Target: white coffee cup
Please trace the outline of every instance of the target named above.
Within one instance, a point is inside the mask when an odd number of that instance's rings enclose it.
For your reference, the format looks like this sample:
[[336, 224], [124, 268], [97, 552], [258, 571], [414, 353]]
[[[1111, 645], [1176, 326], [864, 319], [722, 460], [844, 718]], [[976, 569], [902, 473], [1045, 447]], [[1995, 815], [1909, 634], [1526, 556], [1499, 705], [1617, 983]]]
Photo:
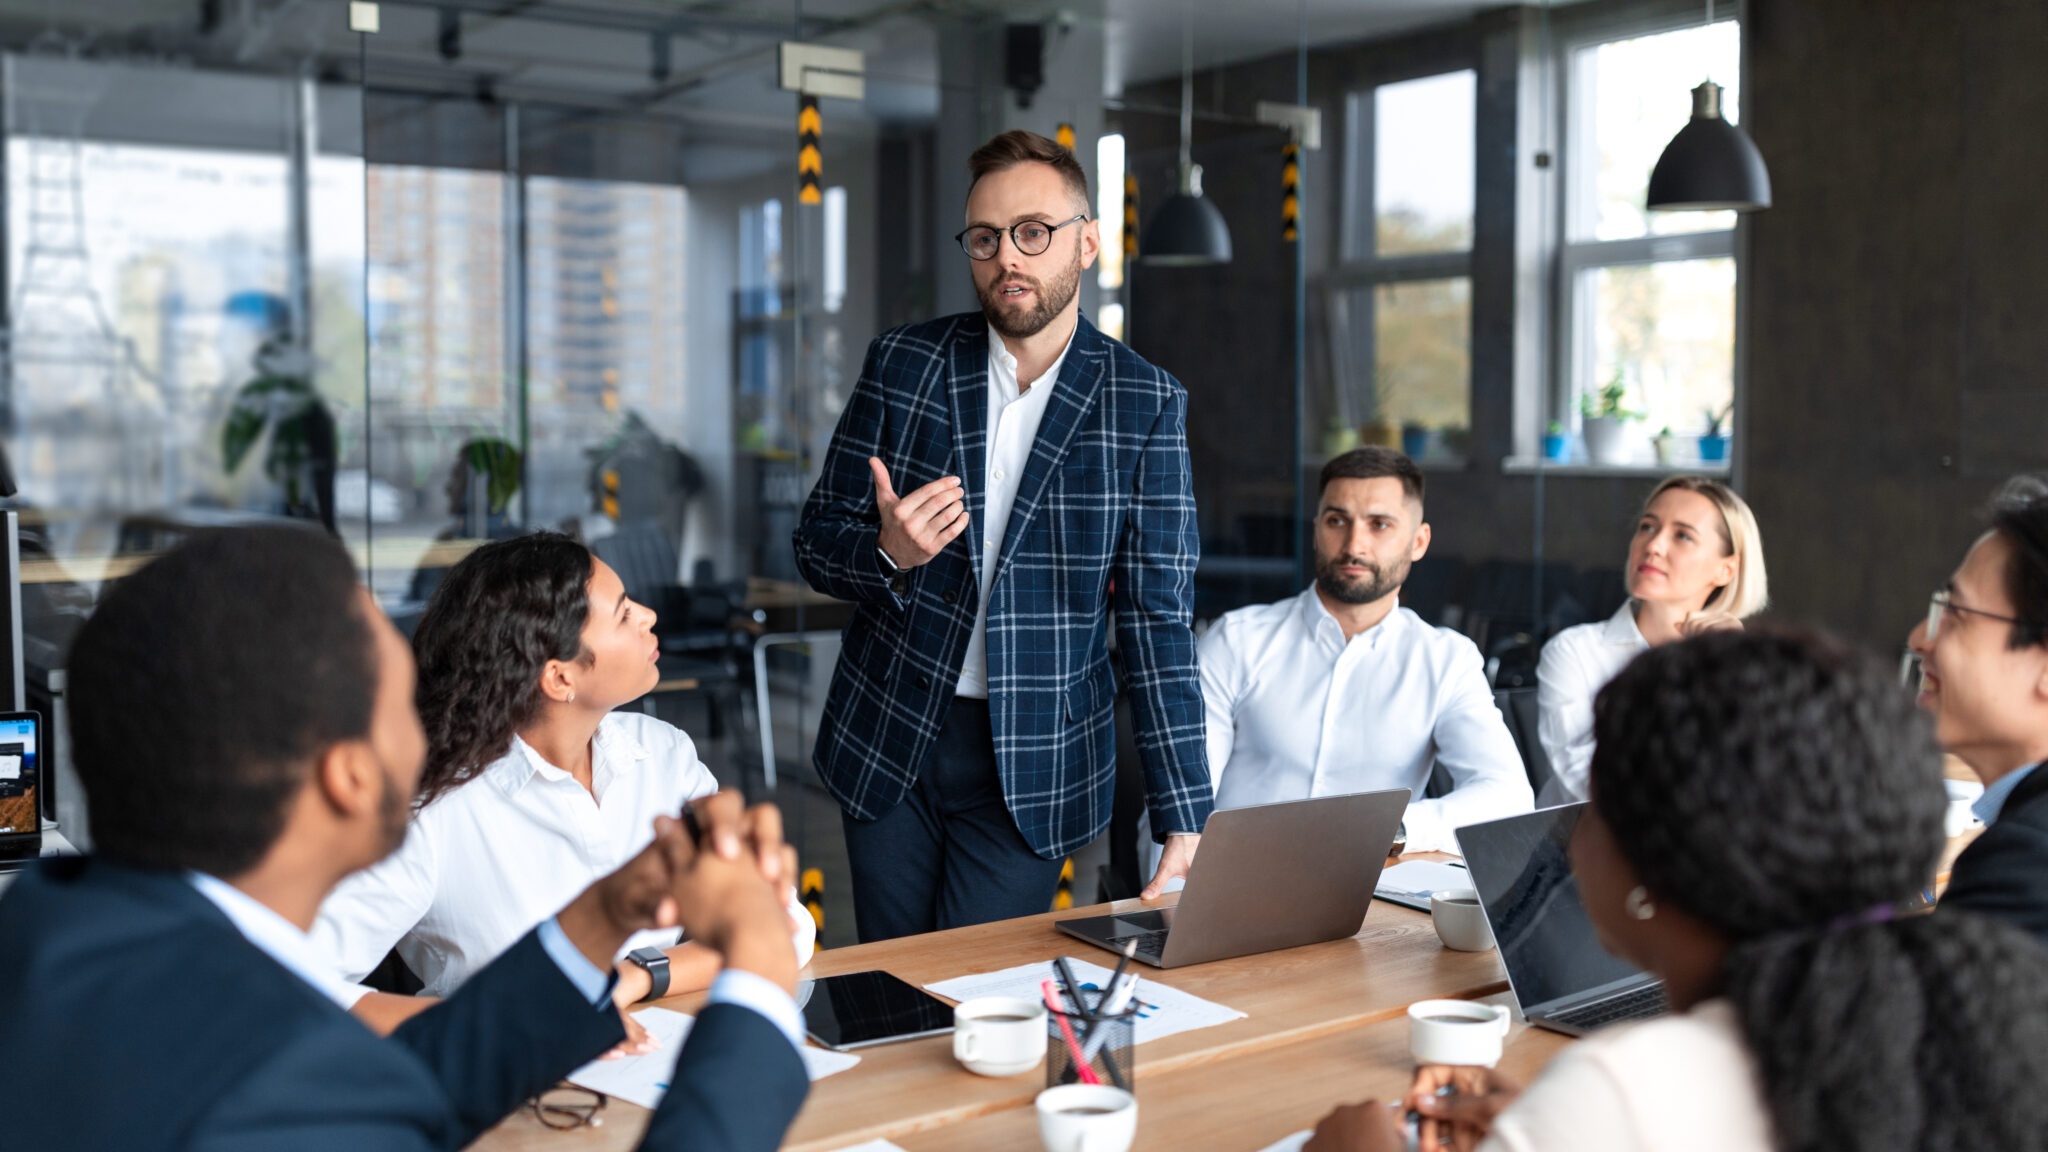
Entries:
[[1945, 834], [1950, 837], [1958, 836], [1978, 823], [1976, 815], [1972, 806], [1984, 793], [1983, 784], [1969, 781], [1944, 780], [1949, 802], [1945, 816]]
[[1107, 1085], [1074, 1084], [1045, 1089], [1035, 1099], [1040, 1136], [1046, 1152], [1126, 1152], [1135, 1138], [1138, 1104], [1132, 1093]]
[[1465, 951], [1483, 951], [1493, 948], [1495, 943], [1482, 905], [1474, 889], [1453, 889], [1431, 893], [1430, 902], [1433, 925], [1443, 944], [1450, 949]]
[[952, 1049], [957, 1060], [971, 1071], [983, 1076], [1002, 1077], [1017, 1075], [1039, 1067], [1046, 1050], [1048, 1026], [1045, 1006], [1041, 1001], [1004, 997], [983, 997], [964, 1001], [956, 1007]]
[[1418, 1065], [1438, 1064], [1492, 1067], [1500, 1060], [1504, 1040], [1513, 1015], [1506, 1006], [1484, 1004], [1461, 1000], [1442, 999], [1421, 1001], [1409, 1006], [1411, 1056]]

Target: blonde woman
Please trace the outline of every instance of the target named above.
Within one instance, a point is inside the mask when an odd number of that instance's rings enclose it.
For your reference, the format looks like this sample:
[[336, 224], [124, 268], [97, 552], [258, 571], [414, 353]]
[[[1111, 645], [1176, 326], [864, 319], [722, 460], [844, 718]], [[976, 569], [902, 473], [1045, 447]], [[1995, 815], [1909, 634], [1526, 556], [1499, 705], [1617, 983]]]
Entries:
[[1672, 476], [1652, 490], [1639, 515], [1629, 547], [1625, 580], [1630, 599], [1607, 621], [1566, 628], [1544, 646], [1538, 671], [1539, 737], [1555, 775], [1539, 799], [1540, 806], [1585, 800], [1587, 774], [1593, 751], [1593, 697], [1641, 651], [1714, 629], [1735, 629], [1767, 605], [1767, 579], [1759, 529], [1750, 508], [1730, 487], [1717, 480], [1696, 476]]

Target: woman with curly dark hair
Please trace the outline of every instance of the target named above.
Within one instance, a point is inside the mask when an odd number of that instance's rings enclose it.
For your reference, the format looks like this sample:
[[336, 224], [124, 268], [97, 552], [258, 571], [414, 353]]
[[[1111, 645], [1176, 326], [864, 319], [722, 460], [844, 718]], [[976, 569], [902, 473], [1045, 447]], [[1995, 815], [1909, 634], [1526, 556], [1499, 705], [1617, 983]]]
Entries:
[[[1720, 632], [1650, 650], [1631, 663], [1597, 698], [1590, 799], [1572, 838], [1572, 861], [1588, 913], [1608, 950], [1662, 977], [1673, 1015], [1601, 1031], [1563, 1051], [1524, 1094], [1486, 1068], [1424, 1068], [1404, 1106], [1424, 1115], [1424, 1143], [1506, 1150], [1712, 1149], [1716, 1152], [1940, 1152], [1964, 1148], [2035, 1149], [2048, 1139], [2048, 953], [2014, 927], [1963, 913], [1900, 916], [1897, 911], [1933, 874], [1943, 842], [1944, 789], [1931, 729], [1883, 668], [1833, 642], [1807, 635]], [[1398, 1148], [1390, 1111], [1367, 1103], [1326, 1118], [1310, 1148]]]
[[[394, 946], [431, 996], [445, 996], [588, 885], [637, 853], [653, 838], [653, 820], [718, 789], [687, 734], [651, 716], [617, 709], [648, 693], [658, 681], [655, 613], [627, 597], [619, 576], [578, 541], [545, 532], [484, 545], [448, 570], [416, 630], [417, 704], [430, 746], [404, 846], [376, 866], [349, 878], [324, 902], [313, 934], [350, 980], [361, 980]], [[719, 958], [668, 931], [636, 935], [621, 952], [617, 1000], [624, 1005], [663, 988], [670, 992], [706, 986], [719, 969]], [[357, 1002], [356, 1013], [374, 1025], [390, 1027], [430, 1000], [374, 995]], [[799, 965], [810, 956], [816, 927], [790, 894]]]

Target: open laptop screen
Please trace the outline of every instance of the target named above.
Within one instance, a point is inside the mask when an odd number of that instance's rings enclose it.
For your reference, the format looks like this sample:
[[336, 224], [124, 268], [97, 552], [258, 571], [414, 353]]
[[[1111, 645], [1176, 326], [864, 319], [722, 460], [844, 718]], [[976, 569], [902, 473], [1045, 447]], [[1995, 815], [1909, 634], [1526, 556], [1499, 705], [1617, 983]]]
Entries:
[[1524, 1011], [1637, 974], [1637, 969], [1603, 950], [1587, 917], [1569, 863], [1567, 847], [1584, 803], [1551, 808], [1458, 829], [1457, 835], [1480, 900], [1484, 905], [1514, 991]]

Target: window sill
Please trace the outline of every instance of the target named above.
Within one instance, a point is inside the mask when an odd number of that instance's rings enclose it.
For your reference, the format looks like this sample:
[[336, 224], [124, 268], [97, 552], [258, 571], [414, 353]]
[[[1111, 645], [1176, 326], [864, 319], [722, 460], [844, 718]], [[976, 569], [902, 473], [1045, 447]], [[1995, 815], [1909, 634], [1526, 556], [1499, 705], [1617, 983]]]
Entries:
[[1646, 462], [1615, 465], [1597, 464], [1581, 460], [1558, 463], [1534, 457], [1509, 457], [1502, 460], [1502, 473], [1509, 475], [1531, 475], [1540, 472], [1550, 476], [1608, 478], [1620, 479], [1655, 478], [1685, 474], [1725, 478], [1730, 474], [1728, 462], [1678, 462], [1668, 465]]

